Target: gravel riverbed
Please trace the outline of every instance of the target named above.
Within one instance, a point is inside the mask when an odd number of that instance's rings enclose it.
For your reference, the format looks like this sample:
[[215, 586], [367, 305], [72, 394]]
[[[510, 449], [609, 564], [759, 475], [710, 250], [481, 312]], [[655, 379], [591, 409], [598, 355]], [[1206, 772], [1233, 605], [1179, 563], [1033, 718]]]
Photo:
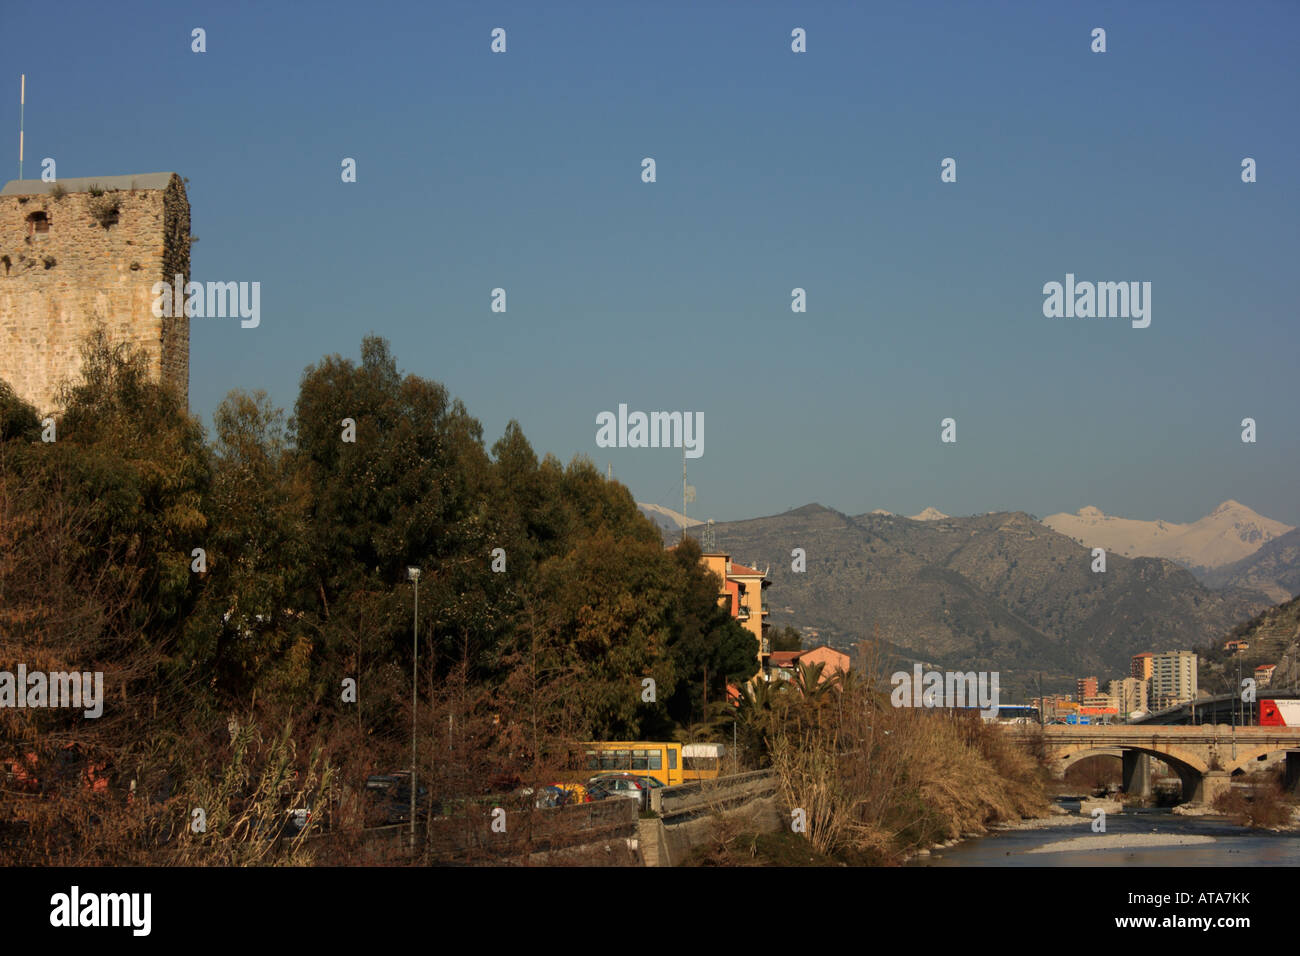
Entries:
[[1217, 842], [1215, 837], [1204, 835], [1178, 834], [1102, 834], [1098, 833], [1050, 843], [1025, 851], [1029, 854], [1124, 849], [1143, 847], [1165, 847], [1210, 844]]

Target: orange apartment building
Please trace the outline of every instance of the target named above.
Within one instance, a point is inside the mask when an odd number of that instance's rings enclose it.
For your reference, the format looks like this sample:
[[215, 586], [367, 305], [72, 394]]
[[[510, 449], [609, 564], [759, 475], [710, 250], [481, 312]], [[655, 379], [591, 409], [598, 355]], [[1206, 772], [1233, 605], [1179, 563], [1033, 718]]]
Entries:
[[1153, 675], [1154, 669], [1152, 652], [1145, 652], [1135, 655], [1131, 659], [1131, 676], [1138, 680], [1149, 680]]
[[761, 571], [732, 561], [729, 553], [704, 553], [701, 558], [707, 568], [721, 579], [722, 587], [719, 593], [719, 602], [727, 602], [731, 616], [755, 636], [757, 647], [756, 657], [758, 661], [760, 673], [767, 674], [770, 655], [770, 645], [766, 636], [768, 611], [764, 604], [763, 591], [772, 584], [765, 571]]

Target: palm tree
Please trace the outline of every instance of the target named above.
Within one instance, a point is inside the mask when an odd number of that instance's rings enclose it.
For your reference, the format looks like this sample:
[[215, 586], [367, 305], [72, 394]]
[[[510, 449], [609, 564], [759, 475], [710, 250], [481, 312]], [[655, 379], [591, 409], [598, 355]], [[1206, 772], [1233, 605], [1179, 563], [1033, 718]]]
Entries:
[[778, 725], [781, 711], [787, 703], [785, 697], [788, 692], [784, 681], [770, 682], [756, 676], [742, 686], [741, 701], [735, 712], [737, 738], [742, 748], [747, 748], [756, 753], [759, 764], [766, 764], [767, 744]]
[[797, 668], [793, 683], [804, 701], [811, 702], [816, 702], [821, 699], [829, 688], [836, 680], [836, 674], [824, 681], [821, 676], [825, 667], [825, 662], [807, 663], [800, 661], [796, 661]]

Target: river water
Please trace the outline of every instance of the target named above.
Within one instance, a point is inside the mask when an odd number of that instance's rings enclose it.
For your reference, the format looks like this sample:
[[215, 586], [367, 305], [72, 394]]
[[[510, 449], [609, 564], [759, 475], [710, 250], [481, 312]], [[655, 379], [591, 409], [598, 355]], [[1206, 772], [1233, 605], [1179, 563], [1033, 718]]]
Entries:
[[[1167, 808], [1149, 808], [1108, 815], [1105, 820], [1107, 837], [1124, 834], [1159, 834], [1209, 836], [1215, 842], [1165, 847], [1141, 847], [1030, 853], [1026, 852], [1042, 845], [1093, 835], [1090, 817], [1079, 817], [1076, 825], [996, 832], [947, 849], [935, 850], [931, 857], [914, 859], [908, 866], [1032, 866], [1036, 867], [1141, 866], [1300, 866], [1300, 832], [1277, 833], [1253, 830], [1220, 820], [1175, 815]], [[1061, 807], [1078, 813], [1079, 800], [1061, 800]]]

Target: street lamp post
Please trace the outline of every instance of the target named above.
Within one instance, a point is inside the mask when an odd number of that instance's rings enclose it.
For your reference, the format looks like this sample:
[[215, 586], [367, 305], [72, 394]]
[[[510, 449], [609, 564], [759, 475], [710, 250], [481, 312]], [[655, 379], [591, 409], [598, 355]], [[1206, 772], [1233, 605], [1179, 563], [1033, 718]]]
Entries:
[[[1232, 731], [1233, 735], [1231, 756], [1235, 761], [1237, 754], [1236, 736], [1237, 722], [1237, 704], [1240, 697], [1241, 689], [1241, 661], [1238, 655], [1237, 664], [1237, 673], [1238, 679], [1232, 695]], [[1243, 706], [1242, 719], [1243, 726], [1245, 723], [1245, 715]], [[1240, 655], [1239, 649], [1235, 654]]]
[[416, 840], [416, 739], [416, 718], [418, 703], [417, 691], [418, 671], [418, 590], [421, 571], [418, 567], [408, 567], [408, 578], [414, 585], [413, 661], [412, 696], [412, 749], [410, 783], [410, 844], [413, 852]]

